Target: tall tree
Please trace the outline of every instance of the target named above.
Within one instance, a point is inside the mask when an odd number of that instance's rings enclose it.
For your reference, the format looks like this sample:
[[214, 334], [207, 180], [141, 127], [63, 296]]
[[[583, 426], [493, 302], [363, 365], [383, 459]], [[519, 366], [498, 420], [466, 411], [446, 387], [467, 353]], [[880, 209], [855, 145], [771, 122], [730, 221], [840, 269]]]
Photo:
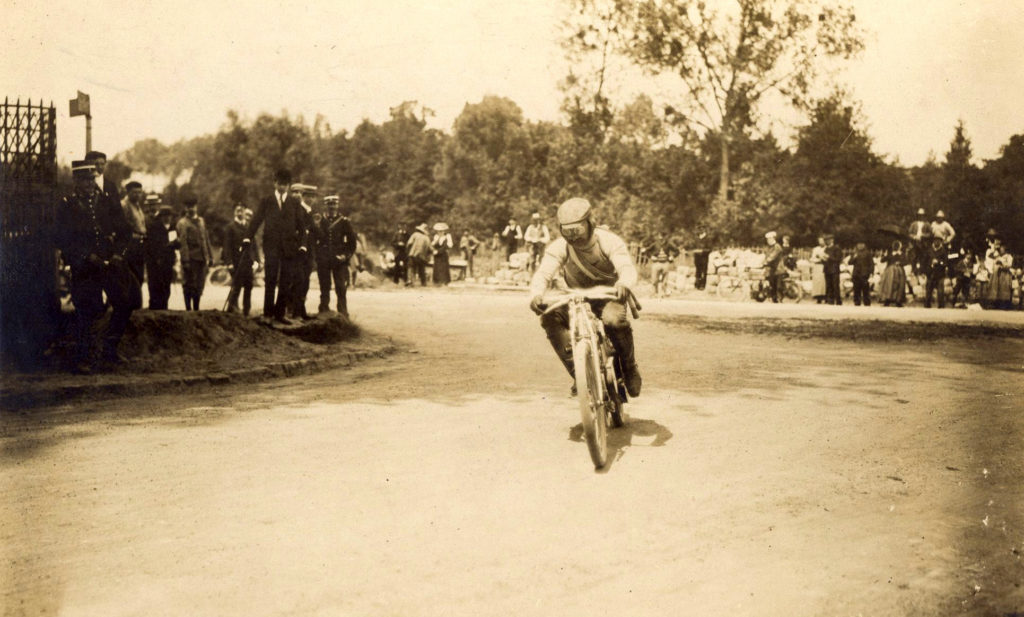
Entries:
[[665, 0], [571, 0], [576, 28], [565, 41], [572, 49], [604, 50], [600, 35], [606, 31], [614, 35], [615, 49], [651, 74], [670, 74], [679, 78], [686, 95], [666, 110], [690, 127], [717, 134], [721, 151], [718, 198], [728, 199], [730, 183], [730, 147], [756, 120], [760, 104], [774, 93], [800, 107], [806, 104], [816, 83], [827, 70], [826, 60], [853, 56], [863, 49], [863, 39], [851, 8], [826, 0], [734, 0], [730, 4]]
[[983, 231], [980, 227], [984, 202], [981, 170], [972, 163], [973, 152], [971, 142], [966, 133], [964, 122], [960, 120], [955, 127], [953, 136], [942, 167], [942, 192], [936, 207], [944, 209], [947, 218], [961, 235], [961, 239], [969, 238], [973, 241], [980, 241]]

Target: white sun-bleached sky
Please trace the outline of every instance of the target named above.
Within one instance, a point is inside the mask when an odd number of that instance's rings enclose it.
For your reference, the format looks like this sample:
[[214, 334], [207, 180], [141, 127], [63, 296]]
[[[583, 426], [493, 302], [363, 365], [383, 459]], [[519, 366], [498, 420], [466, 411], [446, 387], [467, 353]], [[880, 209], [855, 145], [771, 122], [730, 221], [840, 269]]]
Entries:
[[[92, 96], [94, 147], [114, 156], [142, 138], [154, 137], [167, 143], [216, 131], [230, 108], [251, 119], [261, 112], [301, 114], [309, 121], [321, 113], [335, 131], [354, 128], [365, 117], [377, 123], [388, 118], [389, 108], [411, 99], [435, 111], [430, 125], [447, 131], [464, 106], [493, 93], [516, 101], [530, 120], [560, 120], [558, 83], [569, 67], [558, 44], [558, 25], [564, 10], [558, 0], [382, 0], [375, 2], [336, 0], [222, 2], [213, 0], [129, 0], [43, 1], [0, 0], [3, 59], [0, 63], [0, 96], [53, 100], [57, 108], [59, 157], [66, 161], [81, 156], [84, 148], [84, 118], [68, 118], [68, 101], [79, 89]], [[1024, 132], [1024, 2], [1017, 0], [852, 0], [859, 24], [869, 32], [866, 52], [845, 64], [839, 78], [859, 102], [877, 151], [908, 165], [921, 164], [932, 152], [942, 159], [958, 119], [964, 119], [977, 161], [995, 157], [1011, 135]], [[630, 77], [622, 91], [645, 91], [645, 83]]]

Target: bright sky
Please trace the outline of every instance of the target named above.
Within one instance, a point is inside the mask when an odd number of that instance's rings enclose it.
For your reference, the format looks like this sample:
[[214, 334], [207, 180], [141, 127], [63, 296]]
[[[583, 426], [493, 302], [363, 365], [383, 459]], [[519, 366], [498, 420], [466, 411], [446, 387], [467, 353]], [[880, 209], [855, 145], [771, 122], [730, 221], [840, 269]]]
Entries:
[[[414, 99], [436, 112], [431, 125], [448, 131], [465, 104], [494, 93], [516, 101], [530, 120], [560, 120], [558, 83], [568, 69], [556, 39], [561, 10], [558, 0], [381, 0], [374, 2], [327, 0], [240, 2], [153, 0], [0, 0], [4, 57], [0, 65], [0, 96], [53, 100], [58, 110], [58, 144], [63, 161], [80, 157], [84, 148], [84, 118], [68, 118], [68, 101], [80, 90], [92, 95], [94, 147], [115, 155], [143, 137], [154, 137], [166, 143], [218, 130], [229, 107], [251, 118], [262, 112], [303, 114], [310, 123], [319, 112], [335, 130], [354, 128], [364, 117], [376, 122], [387, 120], [389, 107]], [[1024, 132], [1024, 2], [1017, 0], [854, 0], [859, 23], [871, 32], [866, 53], [848, 65], [842, 77], [860, 101], [876, 150], [906, 164], [920, 164], [933, 151], [941, 160], [959, 117], [964, 120], [977, 160], [995, 157], [1011, 135]]]

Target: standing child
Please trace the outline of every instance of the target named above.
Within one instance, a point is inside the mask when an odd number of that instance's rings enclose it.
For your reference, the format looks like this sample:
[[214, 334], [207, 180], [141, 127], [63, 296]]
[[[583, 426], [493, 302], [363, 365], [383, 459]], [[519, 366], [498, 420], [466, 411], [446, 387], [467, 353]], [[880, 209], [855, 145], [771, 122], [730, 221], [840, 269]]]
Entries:
[[858, 241], [854, 253], [850, 256], [849, 262], [852, 267], [853, 298], [855, 306], [871, 306], [871, 293], [869, 281], [874, 272], [874, 260], [872, 251], [868, 249], [864, 241]]

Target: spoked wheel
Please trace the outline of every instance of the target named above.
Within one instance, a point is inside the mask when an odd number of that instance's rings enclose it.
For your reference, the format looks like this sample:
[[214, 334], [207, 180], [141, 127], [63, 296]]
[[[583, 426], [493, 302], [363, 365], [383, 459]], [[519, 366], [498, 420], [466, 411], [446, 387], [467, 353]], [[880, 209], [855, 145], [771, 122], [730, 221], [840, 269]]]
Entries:
[[728, 276], [720, 278], [717, 289], [717, 294], [722, 298], [728, 300], [741, 300], [745, 294], [745, 290], [741, 279], [735, 277]]
[[803, 299], [803, 289], [797, 281], [787, 278], [783, 283], [779, 292], [781, 302], [798, 303]]
[[573, 358], [578, 390], [578, 397], [584, 434], [595, 468], [602, 468], [607, 461], [607, 428], [605, 416], [606, 397], [604, 396], [605, 390], [598, 361], [590, 340], [584, 339], [575, 344]]

